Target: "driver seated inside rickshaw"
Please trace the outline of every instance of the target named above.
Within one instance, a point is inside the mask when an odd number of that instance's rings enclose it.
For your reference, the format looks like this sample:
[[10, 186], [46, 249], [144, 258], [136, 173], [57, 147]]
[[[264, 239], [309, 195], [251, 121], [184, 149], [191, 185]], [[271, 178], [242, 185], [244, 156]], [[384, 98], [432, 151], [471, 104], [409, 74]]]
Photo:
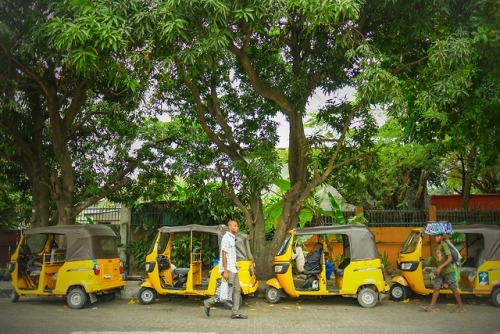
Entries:
[[295, 260], [296, 267], [299, 273], [303, 273], [305, 271], [309, 271], [318, 270], [321, 262], [321, 258], [323, 249], [323, 245], [321, 242], [317, 242], [314, 247], [312, 251], [305, 257], [301, 247], [299, 246], [294, 247], [292, 251], [292, 260]]
[[321, 242], [317, 242], [314, 246], [312, 251], [308, 255], [304, 257], [303, 251], [301, 247], [295, 247], [292, 253], [292, 259], [295, 259], [297, 269], [300, 274], [306, 275], [305, 281], [302, 286], [303, 289], [314, 288], [318, 288], [314, 285], [314, 281], [318, 282], [317, 281], [317, 276], [321, 271], [321, 267], [323, 256], [323, 245]]

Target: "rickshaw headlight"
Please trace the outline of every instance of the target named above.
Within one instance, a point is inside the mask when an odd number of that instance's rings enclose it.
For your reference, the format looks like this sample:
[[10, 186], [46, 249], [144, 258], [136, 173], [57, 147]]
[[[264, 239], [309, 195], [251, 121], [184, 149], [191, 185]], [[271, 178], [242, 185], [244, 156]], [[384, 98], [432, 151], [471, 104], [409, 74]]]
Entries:
[[418, 267], [418, 262], [403, 262], [401, 263], [400, 264], [400, 269], [406, 271], [415, 271]]
[[274, 266], [274, 270], [276, 274], [283, 274], [288, 271], [289, 265], [290, 264], [278, 264]]
[[10, 262], [9, 265], [9, 269], [10, 273], [13, 273], [15, 271], [16, 263], [14, 262]]
[[146, 272], [148, 272], [148, 273], [153, 271], [155, 267], [156, 263], [157, 262], [147, 262], [145, 265]]

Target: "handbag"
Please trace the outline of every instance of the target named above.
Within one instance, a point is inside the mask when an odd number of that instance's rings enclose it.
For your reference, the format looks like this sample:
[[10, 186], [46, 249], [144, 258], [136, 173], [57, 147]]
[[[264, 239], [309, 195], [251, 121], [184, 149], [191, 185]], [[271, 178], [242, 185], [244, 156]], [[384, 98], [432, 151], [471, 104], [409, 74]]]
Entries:
[[227, 281], [223, 279], [218, 279], [217, 281], [215, 295], [215, 301], [218, 302], [232, 301], [232, 286], [229, 285], [228, 281]]

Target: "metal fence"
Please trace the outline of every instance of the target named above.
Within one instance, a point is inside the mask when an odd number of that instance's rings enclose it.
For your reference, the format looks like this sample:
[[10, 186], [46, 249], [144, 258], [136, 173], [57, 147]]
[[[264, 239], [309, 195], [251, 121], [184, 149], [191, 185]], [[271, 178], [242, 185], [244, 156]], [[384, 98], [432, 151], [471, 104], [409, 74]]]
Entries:
[[87, 223], [90, 218], [94, 224], [108, 224], [119, 223], [121, 218], [121, 206], [111, 205], [106, 205], [108, 206], [89, 207], [83, 210], [78, 217], [78, 221], [81, 223]]
[[[374, 227], [385, 226], [424, 226], [429, 220], [428, 215], [428, 211], [421, 210], [417, 211], [411, 210], [365, 210], [363, 213], [365, 219], [367, 220], [366, 225]], [[481, 224], [492, 225], [500, 225], [500, 210], [481, 211], [475, 210], [437, 210], [436, 215], [438, 221], [449, 221], [453, 223]], [[331, 225], [337, 223], [332, 217], [323, 217], [323, 225]], [[351, 211], [349, 212], [343, 212], [346, 221], [355, 216], [355, 212]]]
[[157, 210], [139, 211], [132, 212], [131, 217], [131, 224], [133, 227], [144, 226], [171, 226], [176, 225], [176, 221], [175, 216], [171, 213], [161, 209]]
[[[380, 226], [424, 226], [429, 220], [429, 212], [426, 210], [365, 210], [363, 213], [367, 225], [375, 227]], [[481, 224], [500, 225], [500, 210], [436, 210], [437, 221], [449, 221], [453, 223]], [[175, 215], [166, 208], [149, 208], [146, 210], [136, 210], [131, 213], [131, 222], [132, 226], [172, 226], [178, 223]], [[109, 206], [89, 207], [83, 211], [79, 218], [80, 222], [86, 222], [88, 216], [94, 223], [109, 224], [120, 222], [121, 206]], [[332, 225], [337, 223], [333, 218], [325, 216], [320, 224], [325, 225]], [[346, 221], [356, 216], [354, 211], [342, 212]]]

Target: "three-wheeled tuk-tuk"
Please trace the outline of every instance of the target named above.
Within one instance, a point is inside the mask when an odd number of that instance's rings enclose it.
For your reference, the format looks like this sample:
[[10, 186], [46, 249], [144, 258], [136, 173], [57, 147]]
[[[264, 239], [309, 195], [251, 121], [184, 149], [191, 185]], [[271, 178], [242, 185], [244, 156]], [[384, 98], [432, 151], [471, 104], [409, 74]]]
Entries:
[[10, 270], [14, 289], [12, 293], [12, 301], [17, 302], [20, 296], [67, 296], [67, 303], [70, 308], [79, 309], [84, 307], [88, 300], [94, 302], [100, 299], [110, 302], [115, 296], [115, 292], [119, 292], [126, 285], [122, 278], [123, 267], [118, 254], [116, 235], [110, 227], [104, 225], [83, 224], [77, 225], [43, 227], [24, 230], [17, 248], [11, 257]]
[[[459, 293], [476, 295], [491, 296], [494, 305], [500, 308], [500, 227], [492, 225], [459, 225], [453, 226], [453, 234], [456, 245], [462, 256], [462, 260], [456, 271]], [[398, 267], [402, 274], [391, 279], [393, 283], [390, 290], [390, 295], [393, 300], [400, 301], [406, 299], [410, 292], [422, 295], [432, 294], [433, 290], [432, 280], [434, 269], [432, 257], [424, 259], [423, 254], [432, 254], [431, 250], [435, 239], [426, 234], [423, 228], [415, 228], [410, 233], [399, 254], [398, 261]], [[443, 294], [452, 294], [451, 290], [444, 287], [439, 291]]]
[[[161, 227], [146, 258], [145, 267], [148, 276], [142, 284], [138, 294], [139, 301], [143, 304], [149, 304], [153, 302], [158, 294], [164, 295], [211, 296], [215, 294], [217, 282], [222, 277], [219, 273], [219, 256], [221, 239], [228, 229], [226, 225], [210, 226], [192, 224], [183, 226]], [[238, 232], [236, 236], [237, 266], [242, 296], [252, 294], [258, 289], [258, 282], [255, 275], [255, 268], [246, 233]], [[231, 307], [231, 303], [226, 303], [225, 307]]]
[[[364, 307], [374, 307], [380, 299], [381, 294], [388, 291], [389, 287], [385, 280], [382, 268], [381, 258], [376, 247], [374, 236], [370, 230], [364, 224], [352, 224], [354, 225], [326, 226], [293, 229], [289, 231], [287, 236], [274, 260], [274, 269], [276, 277], [267, 281], [266, 300], [271, 303], [277, 303], [285, 294], [291, 297], [308, 296], [330, 296], [339, 295], [357, 298], [359, 304]], [[292, 253], [295, 246], [295, 237], [310, 236], [309, 240], [323, 244], [323, 253], [320, 259], [319, 269], [300, 272], [294, 276], [293, 272]], [[333, 271], [333, 275], [329, 281], [326, 276], [324, 250], [329, 250], [329, 258], [325, 260], [332, 260], [333, 236], [337, 241], [342, 240], [342, 254], [334, 254], [344, 260]], [[313, 284], [307, 284], [312, 280]]]

